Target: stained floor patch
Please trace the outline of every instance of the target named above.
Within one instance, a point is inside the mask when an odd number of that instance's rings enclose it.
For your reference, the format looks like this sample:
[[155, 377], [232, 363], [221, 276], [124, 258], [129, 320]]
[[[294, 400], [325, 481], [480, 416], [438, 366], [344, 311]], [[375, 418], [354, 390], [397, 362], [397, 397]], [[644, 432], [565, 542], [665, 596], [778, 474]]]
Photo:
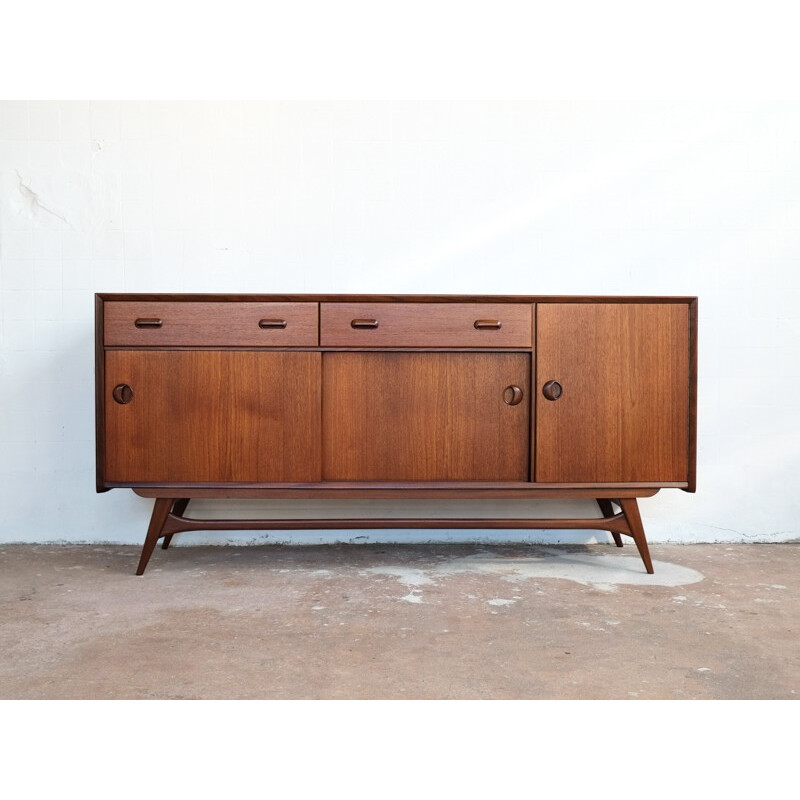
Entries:
[[371, 567], [365, 572], [376, 575], [384, 575], [396, 578], [401, 585], [415, 589], [413, 602], [421, 602], [421, 587], [435, 584], [446, 577], [466, 573], [491, 574], [513, 583], [535, 579], [563, 579], [613, 592], [620, 585], [667, 586], [681, 586], [696, 583], [704, 579], [703, 574], [691, 568], [663, 561], [653, 561], [655, 575], [646, 574], [639, 556], [628, 556], [570, 552], [559, 549], [540, 548], [535, 556], [506, 557], [491, 553], [479, 553], [434, 564], [426, 568], [416, 568], [406, 565], [386, 565]]

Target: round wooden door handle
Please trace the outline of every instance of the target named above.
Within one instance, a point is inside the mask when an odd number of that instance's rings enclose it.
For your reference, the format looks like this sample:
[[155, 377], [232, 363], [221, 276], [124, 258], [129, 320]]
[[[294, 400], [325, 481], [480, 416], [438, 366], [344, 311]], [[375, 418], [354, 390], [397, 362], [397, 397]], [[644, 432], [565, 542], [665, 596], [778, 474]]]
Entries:
[[523, 391], [519, 386], [511, 385], [504, 390], [503, 397], [504, 402], [508, 405], [516, 405], [520, 403], [523, 398]]
[[542, 389], [542, 392], [545, 398], [551, 401], [559, 400], [563, 392], [563, 387], [558, 381], [550, 380], [545, 383]]
[[133, 398], [133, 390], [128, 384], [119, 384], [113, 389], [112, 394], [114, 400], [120, 404], [129, 404]]

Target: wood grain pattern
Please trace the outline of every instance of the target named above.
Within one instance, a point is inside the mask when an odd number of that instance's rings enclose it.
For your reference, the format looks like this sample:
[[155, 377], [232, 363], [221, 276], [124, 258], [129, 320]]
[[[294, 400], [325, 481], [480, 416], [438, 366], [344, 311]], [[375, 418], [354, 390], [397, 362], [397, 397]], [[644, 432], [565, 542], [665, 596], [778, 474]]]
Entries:
[[[549, 482], [582, 482], [591, 483], [637, 481], [669, 482], [688, 481], [688, 451], [689, 321], [687, 304], [562, 304], [537, 306], [537, 423], [536, 481]], [[556, 401], [545, 400], [540, 391], [547, 380], [558, 380], [563, 386], [563, 395]]]
[[323, 358], [323, 476], [325, 480], [351, 481], [456, 481], [461, 480], [526, 481], [529, 474], [529, 406], [526, 401], [512, 407], [503, 402], [503, 391], [511, 384], [521, 387], [526, 396], [530, 389], [530, 354], [496, 353], [324, 353]]
[[[320, 345], [325, 346], [349, 346], [382, 347], [391, 346], [414, 347], [419, 346], [506, 347], [531, 348], [531, 304], [442, 303], [438, 304], [408, 303], [349, 303], [322, 303], [320, 307]], [[375, 320], [377, 327], [351, 327], [354, 320]], [[498, 321], [500, 327], [475, 327], [476, 321], [487, 323]]]
[[133, 386], [134, 398], [128, 405], [105, 402], [105, 477], [108, 482], [190, 482], [309, 481], [320, 480], [320, 353], [209, 351], [137, 351], [108, 351], [105, 356], [105, 391], [107, 399], [114, 386], [122, 382]]
[[[104, 344], [110, 346], [158, 347], [167, 345], [202, 346], [313, 346], [318, 345], [318, 307], [316, 303], [232, 302], [223, 304], [212, 302], [114, 302], [105, 302], [104, 324], [105, 328]], [[136, 319], [162, 320], [159, 327], [136, 327]], [[285, 321], [285, 327], [263, 327], [259, 324], [262, 320]]]

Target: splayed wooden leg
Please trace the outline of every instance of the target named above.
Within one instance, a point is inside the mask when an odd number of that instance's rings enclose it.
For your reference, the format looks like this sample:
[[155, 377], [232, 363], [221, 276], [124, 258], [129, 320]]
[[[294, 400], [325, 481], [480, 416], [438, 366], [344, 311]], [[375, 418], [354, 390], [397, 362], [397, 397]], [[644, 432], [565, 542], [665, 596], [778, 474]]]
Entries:
[[153, 512], [137, 570], [136, 575], [141, 576], [144, 572], [150, 558], [158, 540], [162, 533], [163, 528], [174, 502], [174, 498], [158, 498], [155, 502]]
[[[605, 519], [606, 518], [613, 517], [615, 513], [610, 499], [600, 498], [596, 500], [596, 501]], [[615, 531], [610, 531], [611, 534], [617, 547], [623, 547], [623, 544], [621, 534]]]
[[[177, 499], [171, 512], [174, 516], [183, 516], [189, 503], [189, 498]], [[173, 537], [174, 533], [169, 533], [164, 536], [164, 540], [162, 544], [162, 549], [167, 550]]]
[[640, 514], [636, 498], [620, 499], [620, 506], [626, 519], [630, 532], [630, 534], [633, 538], [648, 574], [653, 574], [654, 570], [652, 564]]

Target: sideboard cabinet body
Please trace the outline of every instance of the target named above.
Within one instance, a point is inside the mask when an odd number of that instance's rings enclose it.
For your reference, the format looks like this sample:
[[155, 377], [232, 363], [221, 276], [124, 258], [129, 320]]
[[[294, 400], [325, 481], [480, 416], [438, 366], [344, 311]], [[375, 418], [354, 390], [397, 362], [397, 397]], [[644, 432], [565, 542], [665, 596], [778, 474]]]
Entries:
[[[589, 527], [634, 537], [648, 571], [652, 571], [636, 500], [666, 487], [695, 491], [697, 298], [272, 295], [96, 295], [97, 489], [127, 487], [157, 500], [139, 568], [140, 575], [158, 539], [168, 545], [173, 533], [198, 529], [336, 527]], [[182, 516], [191, 497], [594, 497], [603, 517], [584, 520], [440, 519], [201, 521]]]

